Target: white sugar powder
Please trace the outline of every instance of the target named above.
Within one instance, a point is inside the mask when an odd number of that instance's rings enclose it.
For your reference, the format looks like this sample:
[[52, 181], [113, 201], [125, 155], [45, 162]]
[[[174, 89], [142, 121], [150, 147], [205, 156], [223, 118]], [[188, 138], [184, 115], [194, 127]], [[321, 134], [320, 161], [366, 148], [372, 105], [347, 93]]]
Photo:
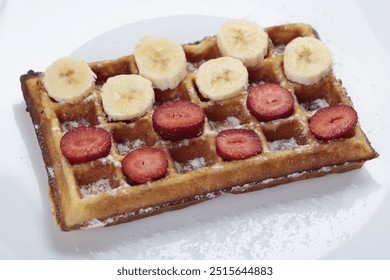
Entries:
[[328, 107], [329, 105], [329, 103], [324, 99], [317, 99], [312, 102], [312, 106], [315, 106], [319, 108]]
[[[249, 87], [252, 88], [250, 87], [255, 87], [259, 85], [263, 85], [267, 83], [263, 81], [257, 81], [259, 82], [255, 82], [251, 83]], [[244, 104], [246, 105], [246, 99]]]
[[303, 103], [301, 104], [302, 108], [306, 111], [313, 111], [317, 110], [321, 108], [328, 107], [329, 105], [329, 103], [324, 99], [316, 99], [316, 100], [309, 102]]
[[54, 171], [53, 167], [47, 167], [47, 171], [48, 171], [50, 177], [53, 178], [54, 178]]
[[145, 214], [150, 213], [154, 211], [153, 207], [147, 207], [149, 208], [144, 208], [139, 210], [139, 214]]
[[188, 62], [187, 65], [187, 71], [189, 72], [193, 72], [197, 71], [201, 64], [205, 62], [206, 60], [203, 59], [197, 62]]
[[216, 198], [216, 195], [213, 193], [207, 193], [205, 196], [210, 199], [212, 199]]
[[179, 173], [181, 173], [197, 169], [201, 168], [206, 166], [206, 162], [204, 158], [202, 157], [198, 157], [200, 158], [195, 158], [182, 163], [180, 162], [174, 162], [176, 169]]
[[297, 142], [296, 141], [294, 137], [287, 139], [276, 140], [268, 143], [271, 151], [278, 151], [283, 150], [292, 149], [298, 146]]
[[108, 164], [113, 163], [115, 166], [120, 167], [122, 166], [120, 162], [114, 159], [112, 155], [108, 155], [107, 157], [101, 158], [98, 160], [104, 165]]
[[209, 124], [211, 129], [217, 131], [215, 132], [219, 132], [226, 129], [236, 128], [240, 127], [240, 119], [234, 116], [229, 116], [223, 121], [209, 121]]
[[211, 167], [215, 170], [222, 170], [224, 168], [223, 165], [219, 164], [216, 164]]
[[123, 143], [121, 143], [117, 144], [117, 148], [120, 154], [125, 154], [135, 149], [139, 148], [143, 146], [146, 146], [146, 144], [143, 140], [139, 139], [134, 139], [136, 140], [130, 140]]
[[193, 63], [189, 62], [187, 64], [187, 71], [189, 72], [193, 72], [197, 70], [197, 68]]
[[235, 127], [239, 126], [240, 124], [240, 120], [237, 118], [233, 116], [230, 116], [225, 120]]
[[84, 100], [86, 102], [88, 102], [94, 100], [96, 96], [96, 92], [93, 93], [87, 96]]
[[85, 226], [85, 228], [95, 228], [102, 227], [106, 225], [106, 223], [99, 220], [95, 218], [94, 218], [90, 220], [89, 220]]
[[297, 178], [309, 172], [305, 171], [302, 171], [304, 172], [298, 172], [289, 174], [285, 177], [290, 178]]
[[110, 184], [110, 180], [108, 179], [101, 179], [93, 183], [86, 185], [81, 185], [80, 188], [80, 192], [82, 197], [84, 198], [88, 196], [97, 194], [102, 193], [108, 191], [112, 189]]
[[85, 119], [80, 119], [82, 120], [74, 121], [66, 121], [61, 124], [62, 128], [63, 131], [65, 132], [74, 128], [76, 128], [82, 126], [86, 126], [90, 125], [89, 121]]
[[275, 53], [278, 55], [282, 55], [284, 54], [285, 46], [286, 45], [276, 45], [274, 48]]
[[318, 171], [324, 172], [328, 172], [333, 168], [330, 166], [325, 166], [319, 169], [321, 170]]
[[177, 142], [175, 146], [175, 147], [180, 148], [178, 147], [188, 146], [190, 143], [189, 139], [185, 139], [181, 141], [179, 141]]

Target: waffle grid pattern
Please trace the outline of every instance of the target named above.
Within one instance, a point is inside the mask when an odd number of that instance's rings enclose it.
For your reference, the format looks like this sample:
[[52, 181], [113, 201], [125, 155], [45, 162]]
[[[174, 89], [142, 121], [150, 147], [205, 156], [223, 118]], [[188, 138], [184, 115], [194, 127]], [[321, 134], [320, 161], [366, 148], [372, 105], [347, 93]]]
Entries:
[[[266, 28], [270, 38], [268, 53], [264, 61], [257, 67], [248, 69], [250, 86], [265, 83], [278, 83], [294, 94], [294, 114], [288, 118], [267, 122], [258, 122], [249, 112], [246, 106], [246, 92], [234, 98], [222, 101], [206, 101], [198, 92], [195, 82], [195, 72], [201, 63], [220, 56], [215, 37], [209, 37], [199, 42], [183, 45], [188, 61], [188, 74], [177, 88], [165, 91], [155, 90], [156, 100], [155, 107], [167, 101], [182, 99], [190, 101], [198, 105], [204, 110], [206, 117], [203, 134], [197, 138], [178, 141], [164, 141], [153, 131], [152, 112], [131, 122], [115, 122], [109, 120], [103, 110], [99, 90], [107, 78], [120, 74], [138, 74], [137, 68], [132, 54], [115, 60], [90, 63], [91, 68], [97, 75], [97, 87], [78, 104], [57, 103], [48, 96], [42, 85], [42, 74], [32, 72], [22, 77], [22, 85], [27, 105], [34, 123], [48, 172], [50, 193], [56, 219], [62, 230], [69, 230], [110, 225], [182, 207], [215, 197], [225, 192], [241, 193], [293, 181], [361, 167], [363, 162], [376, 156], [358, 124], [355, 128], [353, 137], [325, 142], [315, 140], [308, 128], [308, 120], [317, 108], [337, 104], [352, 104], [341, 83], [332, 72], [315, 85], [305, 86], [289, 82], [283, 73], [283, 50], [285, 45], [298, 36], [317, 36], [316, 32], [308, 25], [302, 23]], [[63, 133], [72, 128], [85, 125], [99, 126], [110, 132], [112, 137], [112, 146], [108, 157], [82, 164], [70, 165], [62, 155], [59, 145]], [[142, 146], [158, 147], [166, 151], [169, 157], [168, 173], [165, 178], [143, 185], [134, 185], [126, 180], [121, 168], [121, 161], [128, 152]], [[243, 161], [224, 162], [216, 153], [215, 138], [219, 131], [237, 127], [252, 129], [257, 133], [262, 143], [262, 151], [259, 155]]]

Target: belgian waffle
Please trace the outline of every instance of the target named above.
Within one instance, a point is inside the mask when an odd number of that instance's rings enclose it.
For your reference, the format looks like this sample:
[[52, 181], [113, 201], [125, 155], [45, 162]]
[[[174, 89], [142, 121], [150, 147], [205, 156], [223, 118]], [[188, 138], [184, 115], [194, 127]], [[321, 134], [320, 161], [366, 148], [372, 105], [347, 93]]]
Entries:
[[[314, 85], [307, 86], [287, 81], [283, 69], [283, 47], [296, 37], [303, 36], [319, 37], [311, 26], [304, 24], [289, 24], [265, 28], [269, 36], [269, 47], [265, 59], [256, 67], [248, 68], [250, 86], [266, 83], [277, 83], [288, 89], [294, 96], [294, 113], [290, 117], [266, 122], [259, 122], [249, 113], [246, 104], [247, 92], [233, 98], [221, 101], [210, 101], [199, 95], [194, 74], [202, 63], [221, 56], [214, 35], [194, 43], [182, 45], [188, 62], [187, 75], [175, 89], [162, 91], [155, 90], [155, 106], [173, 100], [188, 100], [198, 105], [204, 110], [206, 118], [202, 135], [196, 138], [177, 141], [167, 141], [160, 138], [153, 130], [151, 111], [133, 121], [110, 121], [104, 112], [99, 90], [108, 78], [121, 74], [139, 74], [133, 54], [113, 60], [88, 63], [92, 70], [97, 75], [96, 86], [89, 95], [76, 104], [58, 103], [49, 97], [42, 83], [44, 73], [30, 71], [21, 77], [23, 94], [34, 125], [47, 171], [51, 203], [56, 222], [65, 231], [112, 225], [137, 219], [167, 211], [182, 208], [227, 193], [240, 193], [258, 190], [294, 181], [360, 168], [365, 162], [377, 156], [359, 125], [355, 126], [351, 137], [328, 141], [318, 141], [309, 131], [308, 120], [318, 108], [338, 104], [353, 105], [340, 80], [331, 72]], [[86, 163], [71, 165], [62, 154], [59, 145], [62, 135], [71, 128], [85, 125], [98, 126], [110, 132], [112, 140], [110, 154], [106, 157]], [[121, 162], [127, 152], [142, 146], [158, 147], [166, 151], [169, 157], [167, 176], [159, 180], [139, 185], [132, 185], [125, 177], [121, 168]], [[215, 139], [218, 132], [225, 129], [238, 127], [252, 129], [258, 134], [262, 144], [262, 153], [248, 159], [226, 162], [216, 154]]]

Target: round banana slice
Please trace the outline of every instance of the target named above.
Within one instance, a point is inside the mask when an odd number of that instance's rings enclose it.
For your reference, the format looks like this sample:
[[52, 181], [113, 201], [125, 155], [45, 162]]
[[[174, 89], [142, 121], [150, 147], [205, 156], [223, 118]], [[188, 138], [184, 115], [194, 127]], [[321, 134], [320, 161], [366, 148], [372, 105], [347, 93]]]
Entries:
[[248, 85], [248, 71], [241, 61], [237, 59], [229, 57], [220, 57], [220, 58], [209, 60], [201, 65], [196, 73], [195, 81], [200, 93], [206, 98], [213, 100], [222, 100], [234, 97], [246, 90]]
[[43, 79], [44, 86], [49, 96], [58, 102], [76, 103], [89, 94], [94, 84], [96, 77], [95, 72], [94, 74], [87, 63], [80, 59], [68, 57], [64, 57], [55, 61], [46, 69], [44, 78]]
[[152, 81], [154, 87], [161, 90], [172, 89], [178, 86], [178, 85], [186, 75], [186, 71], [187, 63], [185, 53], [180, 45], [165, 38], [146, 36], [135, 47], [134, 56], [140, 75]]
[[143, 115], [152, 108], [155, 98], [154, 92], [151, 81], [138, 75], [132, 74], [130, 75], [120, 75], [109, 78], [101, 89], [101, 94], [104, 111], [111, 120], [131, 120]]
[[241, 60], [246, 67], [252, 67], [258, 65], [264, 58], [267, 53], [268, 47], [268, 35], [264, 30], [255, 23], [244, 19], [232, 19], [223, 24], [217, 36], [217, 43], [220, 51], [223, 56], [229, 56]]
[[296, 38], [286, 45], [284, 52], [284, 56], [283, 60], [284, 72], [288, 80], [305, 85], [309, 85], [317, 83], [320, 79], [328, 74], [332, 67], [332, 54], [323, 42], [313, 37], [299, 37]]

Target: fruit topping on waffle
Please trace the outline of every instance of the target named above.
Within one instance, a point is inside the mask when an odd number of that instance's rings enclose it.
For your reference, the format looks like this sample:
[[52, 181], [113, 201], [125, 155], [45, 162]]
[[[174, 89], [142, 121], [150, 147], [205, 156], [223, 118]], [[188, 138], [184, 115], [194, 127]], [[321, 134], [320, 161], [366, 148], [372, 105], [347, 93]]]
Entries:
[[357, 122], [358, 117], [356, 112], [351, 106], [345, 105], [335, 105], [324, 108], [318, 109], [309, 121], [309, 128], [311, 132], [317, 139], [326, 140], [330, 140], [339, 138], [348, 135], [353, 129]]
[[257, 154], [261, 151], [261, 143], [259, 138], [255, 132], [251, 130], [247, 129], [230, 129], [219, 132], [216, 138], [216, 150], [219, 156], [224, 160], [240, 160], [248, 158], [253, 156]]
[[205, 120], [205, 116], [203, 110], [197, 105], [191, 102], [182, 100], [178, 100], [165, 103], [157, 107], [154, 112], [152, 120], [153, 122], [153, 127], [156, 133], [164, 140], [179, 140], [197, 137], [202, 133]]
[[155, 148], [149, 147], [144, 147], [132, 151], [127, 154], [123, 159], [122, 164], [123, 172], [127, 178], [136, 184], [142, 184], [146, 183], [150, 181], [159, 179], [165, 176], [167, 172], [168, 164], [168, 158], [166, 154], [163, 150]]
[[248, 95], [247, 101], [247, 105], [248, 109], [252, 115], [256, 117], [260, 121], [269, 121], [281, 118], [285, 118], [291, 116], [293, 112], [294, 108], [294, 98], [290, 92], [286, 89], [276, 84], [266, 84], [262, 85], [259, 85], [251, 88]]
[[378, 156], [361, 129], [355, 109], [341, 82], [333, 73], [331, 53], [311, 26], [306, 24], [291, 24], [262, 28], [252, 21], [238, 19], [225, 22], [216, 36], [207, 37], [195, 43], [181, 45], [168, 39], [148, 36], [140, 39], [133, 53], [113, 60], [86, 63], [80, 59], [65, 57], [56, 61], [43, 73], [31, 71], [21, 77], [23, 94], [37, 134], [48, 176], [50, 197], [56, 222], [64, 231], [113, 225], [188, 206], [227, 193], [243, 193], [296, 181], [359, 168], [367, 161]]
[[63, 155], [68, 159], [71, 164], [76, 164], [95, 160], [104, 157], [108, 155], [111, 147], [111, 137], [109, 133], [105, 130], [100, 128], [94, 127], [79, 127], [71, 130], [65, 133], [63, 137], [61, 138], [60, 145]]

